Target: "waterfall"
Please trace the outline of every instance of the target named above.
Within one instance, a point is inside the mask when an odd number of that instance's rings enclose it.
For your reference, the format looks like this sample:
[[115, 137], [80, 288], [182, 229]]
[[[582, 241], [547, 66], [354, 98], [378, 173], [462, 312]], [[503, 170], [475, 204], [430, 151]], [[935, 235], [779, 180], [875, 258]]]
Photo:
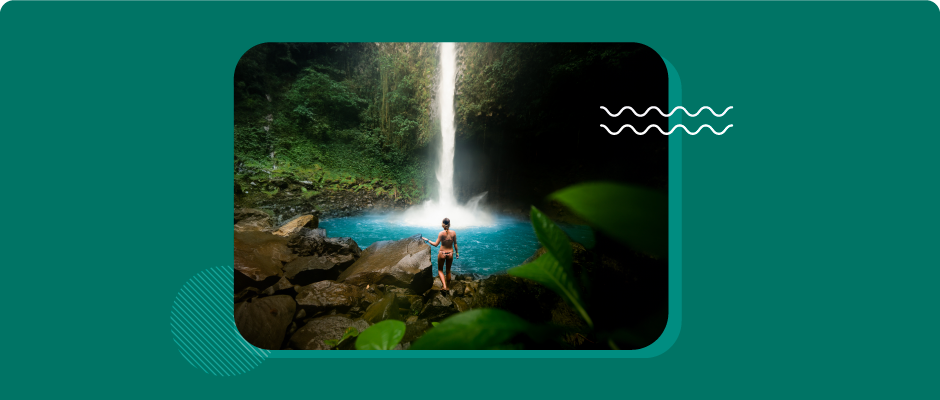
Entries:
[[442, 148], [439, 168], [437, 172], [437, 178], [439, 185], [439, 205], [448, 206], [456, 205], [455, 197], [453, 191], [453, 167], [455, 140], [454, 103], [454, 96], [456, 81], [456, 55], [454, 43], [440, 43], [440, 69], [441, 73], [438, 100], [441, 119]]
[[456, 64], [456, 45], [452, 43], [441, 43], [439, 64], [440, 78], [437, 92], [442, 140], [440, 163], [436, 172], [439, 196], [437, 201], [428, 201], [421, 205], [414, 206], [399, 215], [393, 216], [392, 220], [405, 225], [439, 227], [444, 217], [451, 218], [454, 229], [472, 226], [490, 226], [496, 221], [480, 204], [487, 192], [473, 196], [465, 206], [457, 203], [454, 190], [455, 122], [454, 101], [457, 69]]

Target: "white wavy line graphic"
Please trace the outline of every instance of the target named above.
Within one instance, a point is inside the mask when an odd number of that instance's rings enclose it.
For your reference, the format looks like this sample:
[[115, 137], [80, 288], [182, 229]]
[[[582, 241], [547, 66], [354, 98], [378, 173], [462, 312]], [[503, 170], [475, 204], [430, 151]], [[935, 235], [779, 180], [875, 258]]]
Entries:
[[655, 127], [662, 135], [671, 135], [676, 129], [680, 127], [686, 131], [689, 135], [696, 135], [704, 128], [708, 128], [716, 135], [723, 135], [727, 130], [733, 126], [733, 124], [726, 127], [721, 131], [717, 131], [709, 125], [705, 124], [701, 126], [694, 132], [689, 131], [688, 128], [681, 124], [677, 124], [668, 132], [663, 131], [658, 125], [649, 125], [646, 129], [641, 132], [637, 131], [632, 125], [628, 124], [623, 125], [620, 129], [613, 133], [606, 125], [602, 124], [600, 126], [604, 128], [610, 135], [619, 135], [624, 128], [629, 127], [636, 135], [645, 135], [650, 129]]
[[728, 107], [720, 114], [715, 113], [713, 109], [707, 106], [703, 106], [695, 114], [690, 114], [688, 110], [681, 106], [677, 106], [670, 113], [664, 114], [657, 106], [652, 106], [643, 113], [639, 115], [632, 107], [628, 106], [623, 107], [620, 111], [613, 115], [604, 105], [599, 107], [609, 114], [610, 117], [618, 117], [623, 111], [628, 109], [638, 117], [643, 117], [649, 113], [650, 111], [654, 109], [664, 117], [668, 117], [674, 114], [677, 110], [681, 109], [690, 117], [695, 117], [700, 114], [703, 110], [708, 109], [715, 117], [721, 117], [727, 113], [733, 106]]

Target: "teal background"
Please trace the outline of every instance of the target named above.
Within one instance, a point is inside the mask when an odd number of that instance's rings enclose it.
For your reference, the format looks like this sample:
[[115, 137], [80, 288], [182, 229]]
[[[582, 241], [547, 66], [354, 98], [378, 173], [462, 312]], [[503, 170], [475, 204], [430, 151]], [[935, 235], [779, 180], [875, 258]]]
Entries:
[[[930, 2], [878, 3], [530, 3], [57, 3], [13, 1], [0, 9], [0, 122], [5, 220], [4, 388], [18, 398], [92, 394], [102, 397], [437, 396], [464, 398], [513, 393], [528, 396], [576, 396], [869, 397], [936, 397], [937, 277], [937, 176], [940, 10]], [[247, 374], [228, 378], [212, 377], [190, 366], [179, 354], [168, 330], [171, 304], [179, 288], [199, 270], [232, 263], [230, 235], [232, 124], [232, 75], [236, 60], [252, 45], [268, 41], [633, 41], [651, 46], [681, 74], [685, 108], [735, 106], [725, 117], [683, 118], [684, 123], [735, 124], [723, 137], [704, 133], [682, 137], [683, 211], [682, 329], [673, 347], [649, 359], [269, 359]]]

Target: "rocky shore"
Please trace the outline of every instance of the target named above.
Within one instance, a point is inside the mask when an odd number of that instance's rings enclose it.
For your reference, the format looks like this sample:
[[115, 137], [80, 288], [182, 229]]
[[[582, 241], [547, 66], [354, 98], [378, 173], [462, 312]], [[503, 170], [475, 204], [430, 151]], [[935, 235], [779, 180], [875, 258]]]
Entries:
[[343, 183], [336, 180], [328, 181], [329, 187], [311, 182], [283, 177], [274, 179], [236, 180], [234, 186], [236, 209], [256, 209], [264, 211], [272, 217], [271, 224], [279, 225], [299, 215], [314, 215], [320, 218], [335, 218], [353, 216], [368, 212], [380, 212], [401, 211], [413, 204], [411, 201], [395, 196], [395, 191], [389, 192], [382, 186], [372, 189], [363, 188], [356, 182]]
[[[430, 248], [417, 235], [399, 240], [375, 242], [363, 251], [352, 238], [332, 238], [320, 227], [317, 215], [299, 216], [275, 227], [269, 214], [255, 209], [237, 209], [235, 213], [234, 240], [235, 253], [234, 276], [235, 323], [244, 338], [257, 347], [268, 349], [324, 350], [330, 348], [326, 341], [340, 339], [349, 326], [362, 331], [371, 325], [387, 319], [404, 321], [408, 330], [397, 349], [406, 349], [436, 323], [456, 313], [478, 308], [498, 308], [509, 311], [531, 322], [548, 323], [569, 329], [565, 340], [572, 348], [585, 344], [585, 324], [578, 314], [554, 292], [533, 281], [504, 274], [492, 275], [484, 279], [476, 274], [454, 275], [449, 292], [443, 293]], [[613, 316], [619, 326], [641, 309], [630, 307], [644, 299], [630, 293], [642, 293], [639, 283], [655, 281], [635, 270], [622, 268], [620, 261], [591, 254], [578, 244], [572, 243], [575, 259], [574, 269], [577, 273], [600, 277], [592, 303], [594, 311], [605, 313], [594, 317], [596, 323], [605, 324], [604, 315]], [[348, 339], [338, 346], [342, 349], [352, 349], [356, 341]], [[545, 251], [541, 248], [532, 258], [539, 256]]]

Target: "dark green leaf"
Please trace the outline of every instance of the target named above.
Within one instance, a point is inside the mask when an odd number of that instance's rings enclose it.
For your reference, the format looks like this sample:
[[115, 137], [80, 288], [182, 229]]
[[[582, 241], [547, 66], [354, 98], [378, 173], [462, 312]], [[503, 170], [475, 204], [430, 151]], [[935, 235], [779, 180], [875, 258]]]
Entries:
[[501, 344], [521, 332], [525, 331], [531, 327], [529, 323], [517, 316], [507, 311], [489, 308], [471, 310], [454, 315], [446, 319], [433, 329], [429, 330], [410, 347], [414, 350], [471, 350], [488, 349]]
[[593, 323], [587, 313], [579, 290], [570, 267], [565, 268], [549, 253], [545, 253], [532, 262], [512, 268], [507, 271], [510, 275], [516, 276], [533, 280], [546, 286], [563, 297], [567, 302], [573, 306], [590, 326], [593, 327]]
[[439, 323], [441, 322], [431, 322], [432, 326], [435, 327], [441, 324]]
[[608, 235], [632, 246], [638, 250], [663, 258], [667, 258], [668, 236], [667, 232], [668, 222], [668, 198], [664, 193], [621, 184], [602, 182], [592, 182], [572, 186], [553, 193], [550, 197], [563, 203], [575, 213]]
[[329, 348], [333, 348], [337, 346], [339, 344], [340, 340], [330, 339], [327, 339], [323, 340], [324, 344], [328, 346]]
[[343, 336], [340, 340], [340, 342], [347, 339], [347, 338], [354, 337], [358, 336], [360, 332], [358, 330], [356, 327], [352, 326], [348, 327]]
[[391, 350], [399, 343], [404, 336], [406, 328], [405, 323], [395, 320], [385, 320], [369, 327], [359, 335], [355, 345], [357, 350]]
[[572, 260], [572, 252], [569, 238], [565, 232], [560, 229], [557, 225], [536, 207], [532, 206], [530, 214], [532, 224], [538, 239], [548, 252], [552, 254], [557, 261], [564, 267], [570, 267]]

